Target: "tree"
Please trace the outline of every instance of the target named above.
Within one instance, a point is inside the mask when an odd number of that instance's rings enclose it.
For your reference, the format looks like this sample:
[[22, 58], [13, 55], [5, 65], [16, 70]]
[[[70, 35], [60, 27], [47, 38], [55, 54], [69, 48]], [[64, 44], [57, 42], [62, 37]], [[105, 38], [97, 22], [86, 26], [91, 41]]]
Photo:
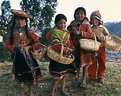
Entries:
[[0, 16], [0, 35], [4, 36], [2, 35], [6, 34], [4, 33], [7, 32], [7, 29], [9, 25], [10, 19], [11, 21], [10, 16], [11, 18], [10, 14], [10, 10], [11, 6], [10, 5], [10, 1], [8, 0], [4, 0], [1, 4], [1, 10], [2, 14]]
[[30, 20], [30, 26], [34, 28], [36, 30], [38, 30], [42, 32], [44, 29], [52, 27], [51, 26], [52, 16], [53, 18], [54, 14], [56, 11], [55, 9], [57, 5], [57, 0], [22, 0], [20, 3], [22, 10], [23, 10], [34, 17], [31, 19]]

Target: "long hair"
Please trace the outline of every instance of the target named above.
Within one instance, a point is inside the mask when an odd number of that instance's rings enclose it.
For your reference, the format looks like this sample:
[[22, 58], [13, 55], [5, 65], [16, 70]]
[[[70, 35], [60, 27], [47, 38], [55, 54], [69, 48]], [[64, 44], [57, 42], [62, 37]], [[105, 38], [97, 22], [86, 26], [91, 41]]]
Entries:
[[86, 9], [83, 7], [79, 7], [75, 10], [74, 15], [74, 19], [76, 19], [76, 14], [78, 11], [82, 11], [86, 17]]
[[[10, 33], [9, 40], [10, 38], [10, 43], [13, 44], [14, 40], [13, 34], [16, 22], [17, 21], [15, 21], [17, 16], [13, 16], [13, 17], [11, 21], [12, 25], [10, 27]], [[25, 28], [25, 32], [27, 33], [25, 33], [28, 39], [30, 39], [28, 27], [28, 21], [26, 17], [25, 19], [26, 23]]]

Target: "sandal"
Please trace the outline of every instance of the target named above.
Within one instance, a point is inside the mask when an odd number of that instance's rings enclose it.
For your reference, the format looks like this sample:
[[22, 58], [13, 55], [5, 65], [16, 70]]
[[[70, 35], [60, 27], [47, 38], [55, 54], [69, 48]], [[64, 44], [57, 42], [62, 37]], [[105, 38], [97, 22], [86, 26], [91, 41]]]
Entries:
[[71, 96], [71, 94], [63, 91], [60, 91], [60, 95], [63, 96]]

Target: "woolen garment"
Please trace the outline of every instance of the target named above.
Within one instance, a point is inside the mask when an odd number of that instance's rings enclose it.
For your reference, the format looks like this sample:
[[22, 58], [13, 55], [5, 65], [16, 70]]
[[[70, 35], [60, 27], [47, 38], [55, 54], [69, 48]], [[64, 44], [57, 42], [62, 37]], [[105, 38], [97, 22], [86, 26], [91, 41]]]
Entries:
[[[18, 81], [23, 82], [31, 82], [38, 78], [42, 76], [41, 71], [38, 64], [36, 60], [34, 59], [33, 58], [31, 54], [31, 51], [36, 50], [40, 48], [40, 41], [37, 35], [30, 29], [28, 29], [29, 31], [30, 39], [28, 39], [25, 33], [25, 27], [21, 28], [17, 27], [15, 27], [13, 34], [13, 44], [10, 43], [9, 35], [8, 38], [7, 36], [6, 42], [4, 46], [5, 50], [10, 51], [13, 55], [14, 53], [13, 68], [13, 74], [15, 75], [15, 79]], [[26, 55], [22, 54], [27, 52], [23, 51], [25, 52], [21, 51], [25, 48], [24, 47], [28, 47], [26, 46], [31, 46], [31, 49], [29, 51], [29, 55]], [[18, 46], [20, 45], [23, 47], [16, 50], [15, 47]], [[34, 72], [34, 76], [33, 74]], [[32, 42], [34, 43], [31, 43]]]
[[58, 43], [53, 42], [57, 40], [58, 42], [59, 43], [66, 44], [68, 41], [70, 35], [69, 32], [68, 32], [65, 30], [60, 30], [56, 28], [52, 30], [51, 31], [51, 45], [57, 44]]
[[19, 51], [17, 51], [15, 55], [14, 62], [14, 68], [13, 66], [14, 69], [12, 70], [15, 70], [14, 75], [15, 75], [15, 79], [18, 81], [23, 82], [31, 82], [38, 78], [42, 76], [41, 73], [41, 71], [36, 60], [31, 57], [30, 57], [26, 55], [23, 54], [25, 54], [23, 50], [23, 52]]
[[[14, 47], [19, 44], [20, 44], [24, 47], [25, 46], [29, 46], [32, 40], [33, 44], [31, 44], [32, 49], [31, 47], [32, 50], [36, 50], [40, 48], [40, 42], [42, 41], [40, 41], [38, 36], [34, 33], [32, 29], [29, 28], [28, 31], [29, 29], [30, 40], [28, 39], [25, 33], [25, 28], [24, 26], [21, 30], [19, 27], [15, 27], [13, 34], [14, 41], [12, 45], [10, 42], [9, 35], [7, 36], [6, 43], [4, 46], [5, 50], [9, 51], [14, 53], [15, 52]], [[22, 34], [23, 35], [20, 34], [21, 32]]]
[[109, 33], [105, 26], [101, 25], [96, 27], [92, 26], [92, 32], [96, 35], [98, 40], [101, 44], [101, 47], [104, 47], [104, 41], [101, 41], [100, 38], [102, 37], [106, 38], [104, 37], [110, 34]]
[[[62, 45], [61, 47], [62, 43], [64, 46], [63, 52], [66, 53], [68, 50], [68, 48], [73, 48], [72, 40], [71, 40], [69, 32], [65, 30], [60, 30], [56, 28], [51, 30], [47, 33], [46, 38], [48, 42], [52, 47], [55, 51], [60, 52], [61, 52]], [[63, 37], [64, 33], [65, 35], [64, 39]], [[61, 43], [62, 40], [63, 39], [63, 43], [62, 41]]]
[[10, 10], [13, 15], [20, 17], [29, 18], [33, 18], [31, 17], [33, 16], [29, 15], [22, 10], [10, 9], [12, 10]]
[[[73, 46], [71, 42], [70, 44], [71, 40], [70, 42], [70, 37], [69, 33], [65, 30], [55, 29], [57, 30], [53, 29], [51, 31], [50, 29], [50, 33], [49, 31], [46, 37], [50, 45], [51, 47], [52, 45], [53, 50], [57, 51], [58, 52], [62, 51], [61, 50], [61, 45], [57, 45], [61, 43], [65, 45], [67, 46], [64, 46], [64, 52], [65, 54], [68, 48], [69, 47]], [[50, 74], [53, 76], [61, 76], [65, 74], [65, 73], [69, 73], [74, 74], [76, 73], [76, 70], [75, 65], [71, 64], [64, 64], [60, 63], [57, 61], [50, 59], [49, 70]], [[63, 39], [63, 36], [65, 33], [66, 31], [66, 35]], [[65, 40], [62, 42], [60, 41]], [[54, 42], [54, 43], [51, 42], [55, 41]]]
[[100, 78], [104, 79], [106, 70], [106, 57], [105, 48], [104, 47], [100, 47], [98, 51], [96, 56], [93, 56], [92, 60], [93, 61], [91, 66], [90, 64], [88, 71], [89, 75], [89, 79], [92, 79], [97, 80], [95, 79]]
[[61, 76], [67, 73], [69, 73], [75, 75], [76, 73], [76, 66], [73, 64], [65, 64], [59, 63], [51, 59], [50, 58], [49, 71], [52, 76]]
[[[75, 57], [75, 61], [78, 67], [78, 63], [79, 65], [80, 63], [81, 67], [85, 67], [83, 66], [90, 64], [88, 65], [92, 64], [92, 52], [88, 51], [86, 51], [80, 48], [80, 46], [79, 39], [84, 38], [90, 39], [94, 37], [92, 33], [91, 27], [88, 20], [86, 19], [85, 19], [81, 21], [80, 20], [76, 20], [72, 21], [70, 25], [68, 27], [68, 31], [71, 33], [69, 34], [73, 33], [73, 29], [77, 31], [75, 32], [81, 33], [79, 35], [77, 34], [74, 35], [74, 34], [71, 35], [72, 41], [74, 46], [76, 50]], [[75, 40], [75, 37], [79, 37], [77, 38]], [[88, 47], [88, 44], [87, 45]]]
[[102, 25], [96, 27], [92, 26], [92, 30], [94, 34], [95, 32], [95, 34], [98, 38], [98, 40], [101, 44], [101, 45], [98, 51], [97, 52], [97, 56], [95, 56], [93, 57], [93, 61], [91, 66], [89, 66], [89, 73], [88, 71], [89, 75], [89, 78], [92, 79], [102, 78], [103, 79], [105, 75], [106, 67], [106, 54], [105, 50], [104, 41], [101, 41], [100, 38], [102, 37], [106, 38], [104, 37], [107, 36], [109, 33], [107, 29]]

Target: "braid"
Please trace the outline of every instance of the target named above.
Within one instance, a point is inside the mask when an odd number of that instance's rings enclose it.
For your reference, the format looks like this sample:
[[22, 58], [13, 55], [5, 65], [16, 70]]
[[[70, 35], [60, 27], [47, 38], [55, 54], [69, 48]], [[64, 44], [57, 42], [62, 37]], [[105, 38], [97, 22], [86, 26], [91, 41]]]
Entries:
[[[15, 24], [15, 22], [16, 16], [14, 16], [11, 21], [12, 23], [10, 27], [10, 35], [9, 40], [10, 38], [10, 43], [13, 44], [14, 39], [13, 35]], [[26, 22], [25, 29], [27, 38], [30, 40], [30, 37], [28, 27], [28, 22], [27, 18], [25, 18]]]
[[11, 26], [9, 27], [11, 28], [10, 31], [10, 35], [9, 40], [10, 38], [10, 42], [12, 45], [14, 40], [13, 35], [15, 24], [15, 22], [16, 16], [14, 16], [11, 21], [12, 22], [13, 22]]
[[26, 17], [25, 21], [26, 19], [26, 27], [25, 25], [26, 35], [27, 37], [30, 41], [30, 37], [28, 27], [28, 21]]

